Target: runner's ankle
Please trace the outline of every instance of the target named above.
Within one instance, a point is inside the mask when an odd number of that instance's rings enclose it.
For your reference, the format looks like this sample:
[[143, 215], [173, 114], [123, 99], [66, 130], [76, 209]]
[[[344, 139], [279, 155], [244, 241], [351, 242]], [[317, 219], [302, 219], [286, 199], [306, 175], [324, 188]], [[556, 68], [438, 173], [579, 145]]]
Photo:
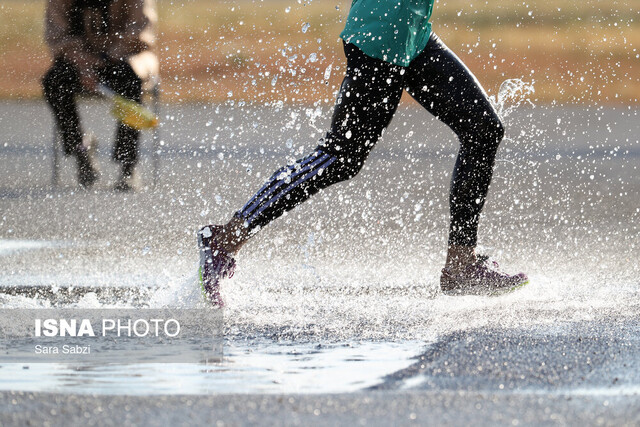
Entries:
[[237, 253], [247, 240], [249, 236], [243, 220], [238, 217], [233, 217], [228, 223], [223, 226], [220, 234], [217, 238], [217, 240], [223, 250], [229, 254], [233, 254]]
[[445, 268], [453, 273], [462, 271], [470, 265], [477, 263], [477, 258], [475, 252], [475, 247], [454, 245], [450, 245], [448, 249], [447, 258]]

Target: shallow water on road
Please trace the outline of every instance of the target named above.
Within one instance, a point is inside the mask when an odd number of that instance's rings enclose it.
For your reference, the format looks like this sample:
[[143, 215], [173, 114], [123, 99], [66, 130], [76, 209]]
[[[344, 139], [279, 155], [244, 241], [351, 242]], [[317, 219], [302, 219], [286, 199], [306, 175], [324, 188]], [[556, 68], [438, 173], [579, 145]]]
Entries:
[[[135, 367], [106, 367], [84, 371], [65, 366], [32, 365], [0, 368], [0, 378], [18, 387], [74, 392], [119, 393], [161, 393], [182, 380], [187, 390], [265, 391], [322, 389], [314, 374], [336, 378], [325, 391], [353, 391], [384, 382], [383, 377], [406, 368], [429, 347], [458, 332], [492, 331], [486, 342], [499, 341], [507, 331], [551, 330], [556, 324], [587, 325], [636, 318], [640, 312], [640, 195], [638, 111], [625, 108], [580, 109], [544, 107], [513, 112], [499, 156], [495, 176], [480, 228], [480, 252], [492, 255], [506, 271], [526, 271], [532, 283], [515, 293], [497, 297], [448, 297], [439, 293], [439, 272], [444, 262], [448, 216], [448, 186], [456, 148], [453, 134], [421, 111], [403, 106], [358, 178], [325, 191], [263, 230], [239, 255], [236, 276], [224, 285], [226, 360], [217, 366], [168, 366], [171, 378], [151, 391], [152, 378], [162, 380], [164, 368], [154, 367], [139, 377]], [[70, 162], [64, 164], [62, 189], [48, 188], [49, 122], [36, 123], [32, 129], [16, 129], [11, 114], [47, 114], [42, 104], [0, 104], [4, 126], [0, 163], [6, 172], [0, 183], [0, 290], [0, 308], [33, 308], [59, 306], [118, 307], [194, 304], [196, 251], [194, 233], [201, 224], [224, 222], [283, 161], [298, 158], [314, 146], [329, 116], [325, 113], [311, 126], [304, 109], [292, 120], [291, 110], [253, 107], [215, 109], [210, 106], [167, 107], [165, 124], [160, 186], [131, 195], [114, 194], [108, 188], [114, 174], [106, 141], [98, 150], [104, 175], [94, 192], [76, 189]], [[148, 151], [144, 149], [142, 179], [149, 178]], [[102, 141], [109, 140], [111, 129], [95, 129]], [[88, 105], [86, 114], [100, 116], [100, 106]], [[598, 330], [587, 329], [581, 335], [598, 337]], [[213, 115], [217, 123], [206, 126]]]
[[318, 344], [279, 342], [261, 339], [255, 339], [250, 341], [226, 342], [222, 363], [203, 364], [188, 363], [158, 364], [154, 363], [136, 364], [111, 364], [106, 366], [56, 363], [10, 364], [0, 365], [0, 390], [14, 390], [58, 393], [150, 395], [173, 394], [286, 393], [336, 393], [357, 391], [378, 384], [382, 378], [410, 365], [414, 356], [422, 351], [424, 342], [363, 342], [351, 341], [347, 343]]

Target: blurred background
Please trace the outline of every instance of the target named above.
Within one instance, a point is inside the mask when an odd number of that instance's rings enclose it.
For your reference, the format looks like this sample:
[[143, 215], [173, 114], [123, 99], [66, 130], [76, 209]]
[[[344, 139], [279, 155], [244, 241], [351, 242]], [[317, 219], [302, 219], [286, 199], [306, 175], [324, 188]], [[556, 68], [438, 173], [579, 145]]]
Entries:
[[[163, 100], [168, 102], [215, 101], [231, 100], [258, 103], [332, 103], [343, 73], [344, 59], [338, 37], [349, 9], [350, 1], [326, 1], [278, 0], [254, 1], [186, 0], [180, 1], [158, 0], [159, 24], [159, 49], [163, 82]], [[638, 0], [585, 0], [531, 1], [511, 0], [489, 1], [441, 0], [436, 2], [432, 19], [434, 31], [463, 59], [490, 93], [494, 93], [504, 79], [517, 78], [535, 82], [534, 102], [567, 104], [580, 103], [635, 104], [640, 97], [640, 10]], [[44, 0], [3, 0], [0, 4], [0, 99], [37, 98], [41, 96], [40, 79], [50, 64], [50, 58], [43, 40]]]

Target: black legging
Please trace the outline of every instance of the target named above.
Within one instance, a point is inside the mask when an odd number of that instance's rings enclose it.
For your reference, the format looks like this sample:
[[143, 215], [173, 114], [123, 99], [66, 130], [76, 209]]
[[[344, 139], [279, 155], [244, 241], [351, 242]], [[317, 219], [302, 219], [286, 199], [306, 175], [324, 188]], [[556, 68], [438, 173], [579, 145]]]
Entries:
[[[53, 111], [57, 126], [62, 136], [64, 151], [66, 155], [74, 155], [82, 141], [82, 130], [75, 100], [75, 96], [83, 91], [78, 71], [74, 65], [59, 57], [43, 78], [44, 97]], [[127, 62], [121, 61], [109, 62], [95, 71], [101, 83], [107, 84], [112, 90], [131, 100], [140, 102], [142, 95], [142, 81]], [[137, 145], [140, 137], [140, 132], [119, 122], [117, 130], [113, 158], [117, 161], [132, 166], [136, 164], [138, 159]]]
[[360, 171], [367, 156], [393, 117], [404, 89], [427, 110], [450, 127], [460, 139], [460, 147], [451, 182], [450, 199], [451, 220], [449, 238], [449, 244], [476, 246], [479, 216], [484, 204], [491, 179], [496, 152], [504, 133], [502, 122], [479, 82], [455, 54], [451, 52], [433, 32], [426, 48], [408, 67], [401, 67], [367, 56], [353, 44], [345, 44], [347, 70], [337, 99], [330, 130], [313, 153], [291, 165], [281, 168], [269, 180], [236, 215], [244, 219], [250, 230], [263, 226], [304, 201], [317, 192], [335, 183], [352, 178]]

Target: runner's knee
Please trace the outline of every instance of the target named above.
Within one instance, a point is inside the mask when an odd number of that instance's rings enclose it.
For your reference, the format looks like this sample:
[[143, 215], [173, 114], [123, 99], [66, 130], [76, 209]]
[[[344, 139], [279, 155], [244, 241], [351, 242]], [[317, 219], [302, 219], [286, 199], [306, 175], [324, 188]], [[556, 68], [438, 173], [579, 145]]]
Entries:
[[503, 138], [505, 133], [504, 126], [500, 118], [495, 114], [488, 117], [486, 116], [481, 120], [475, 120], [472, 125], [463, 130], [456, 132], [459, 138], [463, 149], [471, 154], [475, 157], [479, 155], [483, 158], [493, 159]]
[[483, 134], [486, 139], [487, 143], [495, 145], [496, 149], [502, 140], [503, 140], [505, 132], [504, 126], [502, 121], [496, 114], [485, 122], [485, 128]]
[[351, 157], [345, 156], [340, 156], [342, 157], [337, 157], [337, 161], [335, 163], [334, 169], [332, 172], [334, 178], [332, 183], [342, 182], [353, 178], [360, 172], [364, 164], [364, 158]]
[[339, 182], [348, 180], [356, 176], [361, 170], [374, 144], [368, 140], [356, 146], [350, 145], [346, 145], [347, 141], [342, 146], [329, 132], [326, 139], [316, 148], [316, 152], [327, 153], [336, 159], [326, 172], [327, 176], [325, 181], [330, 185]]

